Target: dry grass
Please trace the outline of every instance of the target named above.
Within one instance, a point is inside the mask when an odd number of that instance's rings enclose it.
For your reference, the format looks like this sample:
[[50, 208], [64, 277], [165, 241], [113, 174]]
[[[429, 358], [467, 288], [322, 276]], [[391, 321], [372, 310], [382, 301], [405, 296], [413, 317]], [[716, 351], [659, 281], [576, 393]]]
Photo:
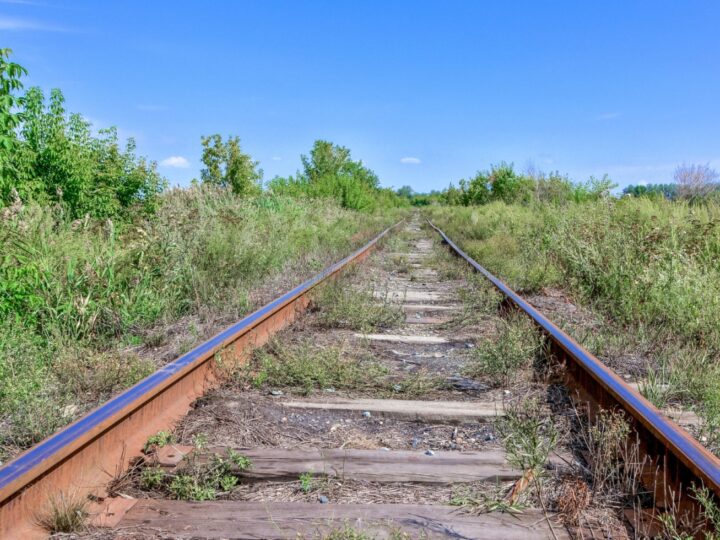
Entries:
[[76, 533], [85, 530], [88, 517], [88, 500], [76, 494], [70, 494], [60, 493], [49, 498], [46, 510], [37, 518], [38, 524], [50, 533]]

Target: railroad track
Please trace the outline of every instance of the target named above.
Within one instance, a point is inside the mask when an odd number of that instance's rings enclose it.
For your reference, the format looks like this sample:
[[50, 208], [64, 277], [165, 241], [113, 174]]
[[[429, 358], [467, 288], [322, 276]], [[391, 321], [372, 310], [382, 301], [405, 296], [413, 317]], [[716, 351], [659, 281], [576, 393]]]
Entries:
[[[696, 520], [699, 510], [689, 486], [704, 486], [720, 498], [720, 462], [520, 297], [459, 250], [441, 231], [422, 226], [416, 219], [388, 237], [389, 229], [362, 249], [222, 333], [0, 469], [0, 537], [5, 538], [43, 537], [37, 522], [53, 493], [75, 498], [91, 494], [92, 527], [84, 536], [102, 538], [366, 538], [358, 531], [389, 538], [519, 538], [622, 537], [652, 529], [653, 514], [667, 511]], [[591, 429], [586, 421], [606, 418], [602, 409], [622, 409], [622, 420], [633, 430], [623, 443], [625, 461], [634, 461], [634, 480], [645, 485], [644, 508], [637, 507], [627, 523], [617, 511], [593, 507], [581, 480], [592, 476], [594, 457], [576, 441]], [[495, 376], [470, 378], [492, 356], [502, 363], [518, 349], [526, 355], [547, 349], [551, 360], [534, 364], [487, 366]], [[450, 258], [442, 240], [490, 281], [483, 283], [466, 274], [467, 262]], [[525, 327], [513, 310], [529, 316], [545, 337], [546, 349], [532, 328]], [[336, 285], [322, 283], [352, 266], [359, 270]], [[498, 314], [489, 282], [501, 293], [506, 308]], [[519, 340], [516, 349], [490, 346], [502, 338]], [[381, 239], [386, 240], [384, 248], [358, 266]], [[523, 458], [529, 448], [539, 456], [540, 466]], [[312, 311], [297, 321], [315, 294]], [[586, 507], [588, 516], [578, 518], [573, 511]]]

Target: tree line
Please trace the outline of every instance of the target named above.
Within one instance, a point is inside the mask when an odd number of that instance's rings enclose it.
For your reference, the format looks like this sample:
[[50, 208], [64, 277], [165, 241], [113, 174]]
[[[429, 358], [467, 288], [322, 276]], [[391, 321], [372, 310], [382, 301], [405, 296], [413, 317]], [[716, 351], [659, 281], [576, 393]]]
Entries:
[[[122, 144], [115, 127], [93, 131], [91, 123], [78, 114], [66, 111], [64, 93], [54, 88], [48, 96], [36, 86], [25, 91], [21, 80], [28, 70], [10, 60], [11, 49], [0, 49], [0, 207], [29, 202], [55, 207], [72, 219], [88, 215], [101, 218], [153, 213], [169, 183], [158, 171], [156, 162], [136, 154], [136, 142], [131, 138]], [[239, 137], [214, 134], [201, 137], [203, 167], [196, 183], [211, 184], [230, 190], [240, 197], [254, 197], [264, 192], [277, 195], [334, 198], [345, 208], [364, 210], [407, 204], [390, 189], [381, 188], [376, 174], [361, 162], [352, 159], [349, 149], [323, 140], [316, 141], [308, 156], [301, 156], [302, 170], [286, 178], [276, 177], [263, 186], [263, 172], [258, 162], [242, 150]]]

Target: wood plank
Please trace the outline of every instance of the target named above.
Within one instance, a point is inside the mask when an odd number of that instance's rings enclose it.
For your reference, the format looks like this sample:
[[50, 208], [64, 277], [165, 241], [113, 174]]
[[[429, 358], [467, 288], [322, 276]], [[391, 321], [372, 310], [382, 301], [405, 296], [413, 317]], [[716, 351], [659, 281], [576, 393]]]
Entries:
[[443, 305], [441, 304], [418, 304], [408, 303], [406, 304], [402, 304], [401, 307], [404, 311], [413, 312], [427, 312], [450, 311], [462, 311], [462, 306], [458, 304]]
[[354, 333], [355, 337], [372, 341], [380, 341], [397, 343], [416, 344], [446, 344], [451, 342], [446, 338], [438, 336], [424, 335], [408, 335], [386, 334], [370, 334]]
[[[304, 448], [288, 449], [267, 447], [249, 449], [239, 448], [234, 450], [253, 460], [251, 470], [237, 472], [238, 476], [257, 480], [296, 479], [303, 473], [385, 483], [410, 483], [439, 484], [462, 483], [480, 481], [509, 481], [518, 479], [522, 474], [507, 464], [504, 451], [497, 449], [491, 449], [481, 452], [438, 451], [429, 456], [424, 451]], [[225, 455], [227, 448], [209, 448], [208, 454]]]
[[446, 401], [427, 401], [359, 398], [359, 399], [336, 398], [319, 401], [311, 400], [291, 400], [282, 402], [283, 406], [295, 408], [352, 411], [367, 411], [374, 415], [392, 417], [429, 422], [474, 422], [491, 420], [504, 414], [504, 407], [502, 402]]
[[448, 506], [388, 504], [264, 503], [260, 502], [224, 501], [191, 502], [147, 499], [138, 501], [126, 514], [118, 526], [124, 529], [137, 528], [171, 535], [175, 538], [222, 538], [235, 540], [317, 538], [334, 530], [350, 527], [373, 533], [375, 538], [388, 538], [397, 527], [415, 537], [431, 538], [528, 540], [557, 538], [564, 540], [570, 538], [564, 528], [557, 524], [553, 526], [554, 536], [542, 514], [535, 510], [526, 510], [520, 515], [497, 513], [474, 515], [459, 512], [458, 508]]
[[439, 301], [445, 299], [447, 299], [452, 295], [434, 291], [416, 290], [394, 290], [392, 291], [377, 291], [374, 293], [375, 297], [391, 301], [416, 302], [426, 302]]

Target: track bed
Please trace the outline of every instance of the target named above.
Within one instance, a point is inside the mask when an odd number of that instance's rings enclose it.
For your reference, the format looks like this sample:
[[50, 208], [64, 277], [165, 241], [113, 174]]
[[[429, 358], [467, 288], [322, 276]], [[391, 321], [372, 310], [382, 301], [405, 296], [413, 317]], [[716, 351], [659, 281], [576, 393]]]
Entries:
[[[530, 492], [504, 512], [491, 512], [471, 499], [503, 500], [524, 473], [509, 464], [495, 425], [515, 402], [547, 390], [530, 379], [514, 380], [511, 386], [493, 385], [464, 374], [480, 339], [494, 339], [494, 327], [486, 317], [466, 322], [467, 308], [461, 292], [468, 287], [460, 261], [449, 261], [442, 245], [416, 223], [411, 223], [384, 249], [374, 255], [340, 286], [372, 296], [375, 304], [401, 315], [391, 324], [353, 326], [339, 316], [329, 322], [324, 310], [333, 309], [326, 301], [265, 348], [265, 354], [281, 361], [291, 350], [310, 356], [328, 350], [338, 351], [338, 359], [360, 365], [360, 379], [367, 365], [367, 380], [346, 381], [338, 388], [316, 381], [304, 387], [260, 377], [262, 358], [230, 382], [202, 397], [176, 429], [171, 443], [151, 450], [146, 461], [113, 487], [116, 493], [137, 502], [121, 503], [117, 513], [107, 509], [96, 518], [106, 526], [89, 535], [113, 538], [570, 538], [566, 529], [552, 511], [545, 511]], [[166, 477], [183, 474], [189, 459], [198, 471], [230, 450], [252, 461], [248, 469], [229, 466], [227, 472], [238, 478], [236, 486], [216, 493], [214, 501], [178, 501], [165, 485], [148, 486], [142, 469], [162, 470]], [[551, 453], [546, 466], [551, 475], [568, 466], [568, 458]], [[366, 310], [367, 304], [350, 307]]]

